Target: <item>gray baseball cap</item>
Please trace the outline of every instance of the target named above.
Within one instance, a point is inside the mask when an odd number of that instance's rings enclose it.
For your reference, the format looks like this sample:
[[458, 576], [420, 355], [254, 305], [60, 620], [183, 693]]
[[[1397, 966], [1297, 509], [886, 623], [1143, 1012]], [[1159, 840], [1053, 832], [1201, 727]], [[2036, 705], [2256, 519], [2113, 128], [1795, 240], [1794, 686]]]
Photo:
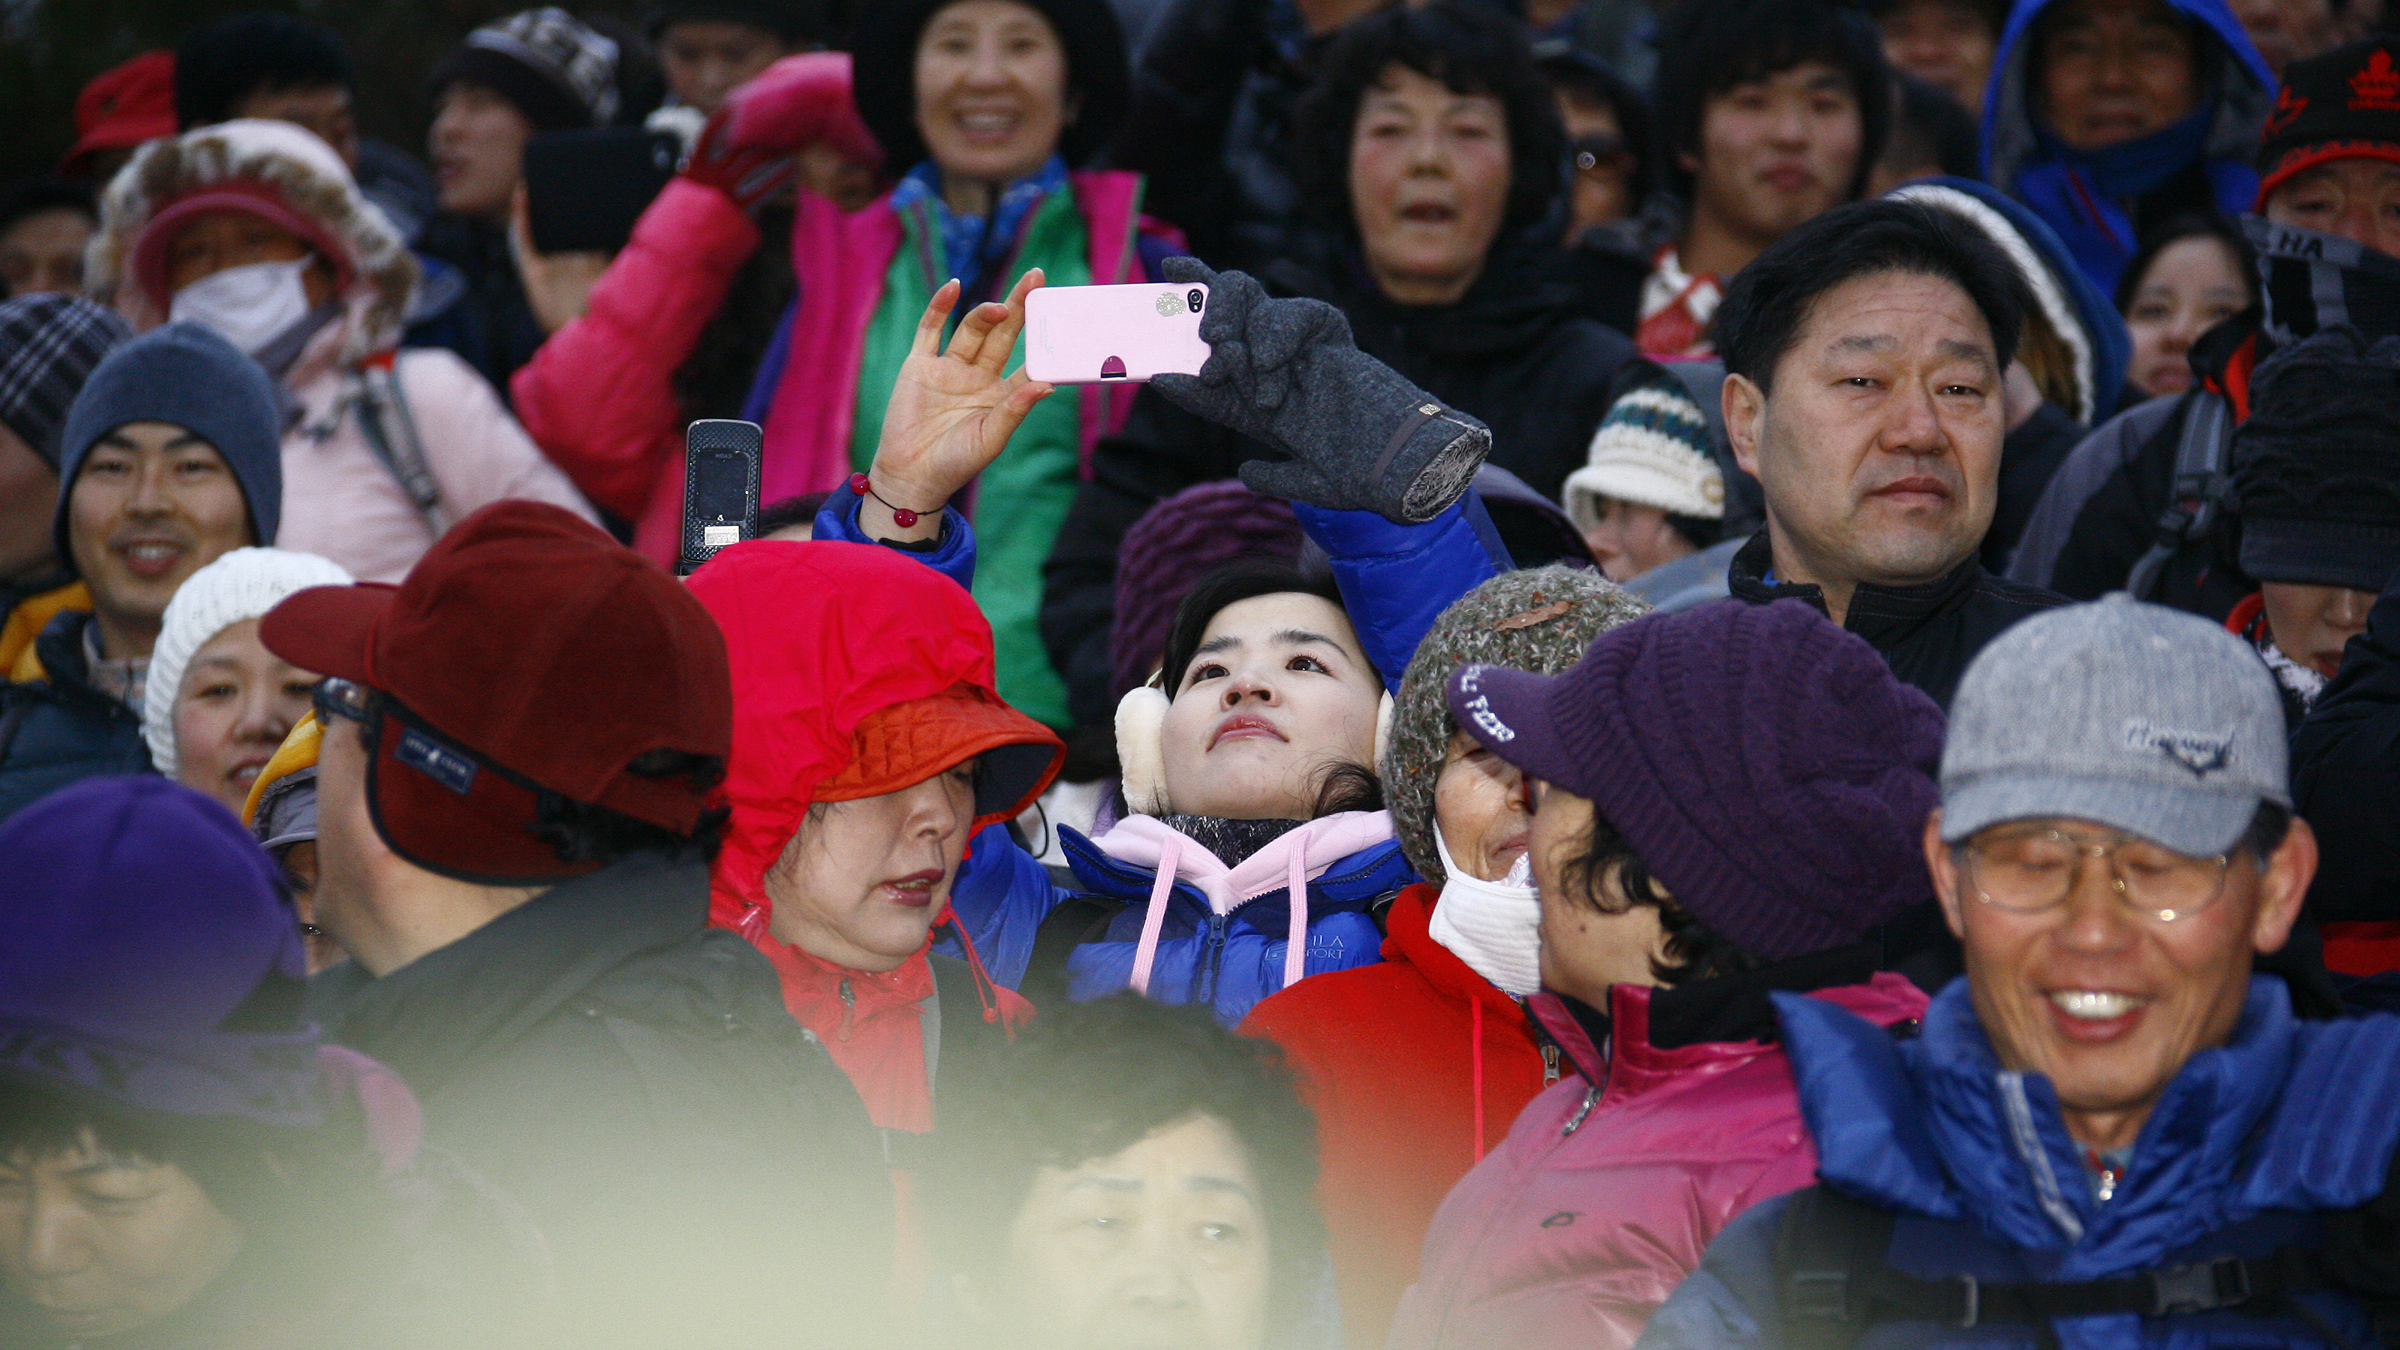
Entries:
[[2095, 821], [2198, 857], [2226, 852], [2237, 843], [2263, 801], [2290, 808], [2284, 714], [2273, 678], [2254, 649], [2215, 623], [2116, 593], [2097, 601], [2051, 610], [2020, 622], [1984, 647], [1964, 672], [1951, 709], [1940, 772], [1944, 840], [1954, 843], [1992, 824], [2026, 818], [2065, 817]]

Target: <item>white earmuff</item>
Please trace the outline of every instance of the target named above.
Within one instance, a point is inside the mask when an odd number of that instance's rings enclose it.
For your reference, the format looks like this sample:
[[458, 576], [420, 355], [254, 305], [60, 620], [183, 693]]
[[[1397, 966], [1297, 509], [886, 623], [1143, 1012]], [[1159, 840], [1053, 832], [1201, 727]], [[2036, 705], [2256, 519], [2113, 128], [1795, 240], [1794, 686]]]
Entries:
[[1170, 704], [1167, 696], [1154, 684], [1146, 684], [1129, 691], [1119, 703], [1114, 720], [1122, 790], [1129, 810], [1137, 814], [1162, 816], [1168, 813], [1163, 746], [1164, 722]]
[[1388, 688], [1382, 695], [1379, 703], [1373, 745], [1373, 758], [1369, 767], [1380, 777], [1383, 765], [1389, 750], [1396, 705]]

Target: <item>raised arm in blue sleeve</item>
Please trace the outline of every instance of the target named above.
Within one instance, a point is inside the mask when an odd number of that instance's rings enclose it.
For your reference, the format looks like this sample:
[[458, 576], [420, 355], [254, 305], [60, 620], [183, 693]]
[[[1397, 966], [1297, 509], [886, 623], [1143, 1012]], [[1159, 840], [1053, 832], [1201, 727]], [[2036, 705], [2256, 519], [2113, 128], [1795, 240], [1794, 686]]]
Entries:
[[1292, 505], [1304, 532], [1328, 553], [1347, 612], [1368, 656], [1394, 694], [1419, 642], [1445, 608], [1476, 586], [1514, 566], [1491, 535], [1475, 526], [1475, 516], [1483, 512], [1480, 500], [1471, 492], [1431, 519], [1416, 525], [1397, 524], [1372, 511], [1330, 510], [1296, 502]]

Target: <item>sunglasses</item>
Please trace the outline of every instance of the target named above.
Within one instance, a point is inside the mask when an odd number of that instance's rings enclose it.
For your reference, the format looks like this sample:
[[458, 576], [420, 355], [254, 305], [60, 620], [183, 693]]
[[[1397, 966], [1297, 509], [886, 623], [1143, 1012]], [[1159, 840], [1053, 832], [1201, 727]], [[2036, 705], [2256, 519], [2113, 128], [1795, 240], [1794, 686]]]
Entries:
[[340, 718], [365, 724], [370, 723], [375, 707], [375, 692], [360, 684], [337, 677], [329, 677], [319, 681], [312, 690], [312, 700], [321, 725], [330, 726], [332, 719]]

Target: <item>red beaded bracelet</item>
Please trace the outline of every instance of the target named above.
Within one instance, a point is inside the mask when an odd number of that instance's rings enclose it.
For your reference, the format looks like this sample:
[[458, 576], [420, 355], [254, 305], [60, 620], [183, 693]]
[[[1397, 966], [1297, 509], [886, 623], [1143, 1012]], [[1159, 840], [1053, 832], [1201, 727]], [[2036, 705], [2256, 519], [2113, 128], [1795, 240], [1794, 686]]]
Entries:
[[937, 507], [935, 512], [921, 513], [893, 505], [872, 491], [869, 476], [864, 472], [852, 474], [847, 485], [854, 494], [862, 497], [871, 496], [892, 511], [895, 525], [903, 529], [913, 528], [918, 522], [922, 514], [935, 514], [941, 509]]

